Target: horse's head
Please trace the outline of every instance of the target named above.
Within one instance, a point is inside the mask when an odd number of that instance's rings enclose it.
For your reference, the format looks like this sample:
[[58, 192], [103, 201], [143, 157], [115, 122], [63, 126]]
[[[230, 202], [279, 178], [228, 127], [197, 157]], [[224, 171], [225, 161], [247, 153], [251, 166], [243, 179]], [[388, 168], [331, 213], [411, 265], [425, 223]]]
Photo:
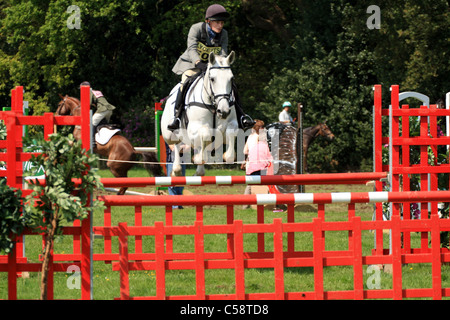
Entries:
[[231, 64], [234, 62], [235, 56], [234, 50], [227, 57], [217, 56], [212, 52], [209, 56], [209, 65], [206, 73], [207, 85], [209, 88], [209, 94], [213, 104], [215, 105], [217, 114], [221, 119], [226, 119], [230, 113], [230, 99], [232, 95], [232, 84], [233, 74], [231, 70]]
[[67, 115], [74, 115], [73, 113], [74, 109], [80, 106], [80, 103], [78, 99], [67, 96], [69, 95], [63, 96], [61, 94], [59, 95], [62, 100], [58, 103], [58, 107], [55, 113], [55, 114], [60, 116]]
[[319, 126], [319, 130], [318, 135], [320, 135], [327, 138], [327, 139], [332, 140], [336, 137], [335, 136], [326, 124], [326, 122], [324, 123], [320, 123]]
[[65, 103], [68, 96], [62, 96], [60, 93], [59, 95], [62, 100], [58, 103], [58, 105], [57, 109], [55, 113], [57, 115], [63, 116], [61, 115], [69, 115], [70, 113], [70, 109], [69, 109], [67, 104]]

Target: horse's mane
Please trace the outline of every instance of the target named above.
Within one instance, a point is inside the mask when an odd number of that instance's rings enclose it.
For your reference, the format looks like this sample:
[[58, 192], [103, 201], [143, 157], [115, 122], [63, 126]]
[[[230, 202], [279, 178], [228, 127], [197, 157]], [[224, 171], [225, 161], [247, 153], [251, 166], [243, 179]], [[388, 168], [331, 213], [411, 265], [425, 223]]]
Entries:
[[303, 134], [314, 136], [314, 135], [311, 134], [312, 131], [317, 128], [322, 124], [320, 123], [314, 126], [308, 127], [304, 129], [303, 130]]

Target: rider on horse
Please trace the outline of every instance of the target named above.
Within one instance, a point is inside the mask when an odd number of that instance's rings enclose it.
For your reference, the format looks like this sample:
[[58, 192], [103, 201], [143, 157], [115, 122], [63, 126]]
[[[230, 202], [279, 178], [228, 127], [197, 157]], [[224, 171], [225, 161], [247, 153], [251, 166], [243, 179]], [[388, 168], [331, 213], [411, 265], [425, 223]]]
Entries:
[[[215, 4], [208, 7], [205, 17], [205, 22], [200, 22], [191, 26], [188, 36], [188, 44], [187, 49], [180, 57], [172, 70], [175, 74], [182, 75], [181, 85], [177, 97], [175, 105], [175, 119], [168, 125], [168, 129], [173, 131], [180, 128], [181, 118], [184, 108], [184, 99], [190, 83], [200, 75], [206, 71], [208, 62], [208, 55], [212, 52], [218, 55], [226, 56], [228, 48], [228, 35], [227, 30], [223, 29], [224, 21], [228, 19], [230, 15], [222, 5]], [[254, 125], [254, 121], [247, 115], [243, 111], [237, 93], [236, 85], [233, 82], [233, 90], [236, 102], [235, 106], [239, 125], [244, 129], [250, 128]]]
[[284, 124], [292, 124], [295, 122], [289, 113], [289, 108], [293, 106], [291, 104], [289, 101], [285, 101], [282, 106], [283, 108], [279, 115], [279, 122], [283, 123]]
[[[94, 128], [93, 132], [95, 133], [98, 126], [104, 119], [109, 124], [113, 111], [116, 107], [109, 103], [106, 99], [101, 91], [90, 89], [90, 106], [96, 110], [92, 117], [91, 121]], [[85, 81], [81, 83], [81, 86], [90, 86], [90, 82]]]

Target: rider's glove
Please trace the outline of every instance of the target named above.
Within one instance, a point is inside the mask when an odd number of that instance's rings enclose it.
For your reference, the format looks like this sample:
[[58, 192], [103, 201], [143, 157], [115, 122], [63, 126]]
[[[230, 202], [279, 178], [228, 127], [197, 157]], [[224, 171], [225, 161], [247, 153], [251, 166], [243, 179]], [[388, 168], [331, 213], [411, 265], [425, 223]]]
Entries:
[[199, 69], [203, 72], [206, 72], [207, 67], [207, 63], [203, 62], [204, 61], [200, 61], [196, 63], [195, 66], [195, 67]]

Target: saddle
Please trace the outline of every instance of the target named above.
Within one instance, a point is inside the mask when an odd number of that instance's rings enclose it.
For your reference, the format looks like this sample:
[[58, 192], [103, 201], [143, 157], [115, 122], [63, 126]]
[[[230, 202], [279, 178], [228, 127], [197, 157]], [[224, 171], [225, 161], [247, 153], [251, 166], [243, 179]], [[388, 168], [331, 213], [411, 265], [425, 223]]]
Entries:
[[121, 130], [121, 128], [119, 124], [112, 124], [102, 123], [104, 124], [99, 124], [96, 129], [96, 132], [98, 132], [103, 128], [107, 128], [109, 130], [117, 130], [115, 129]]
[[103, 123], [105, 124], [100, 124], [96, 127], [96, 131], [94, 136], [95, 140], [98, 144], [103, 145], [107, 144], [111, 138], [119, 132], [121, 131], [120, 126], [116, 124], [109, 124]]

